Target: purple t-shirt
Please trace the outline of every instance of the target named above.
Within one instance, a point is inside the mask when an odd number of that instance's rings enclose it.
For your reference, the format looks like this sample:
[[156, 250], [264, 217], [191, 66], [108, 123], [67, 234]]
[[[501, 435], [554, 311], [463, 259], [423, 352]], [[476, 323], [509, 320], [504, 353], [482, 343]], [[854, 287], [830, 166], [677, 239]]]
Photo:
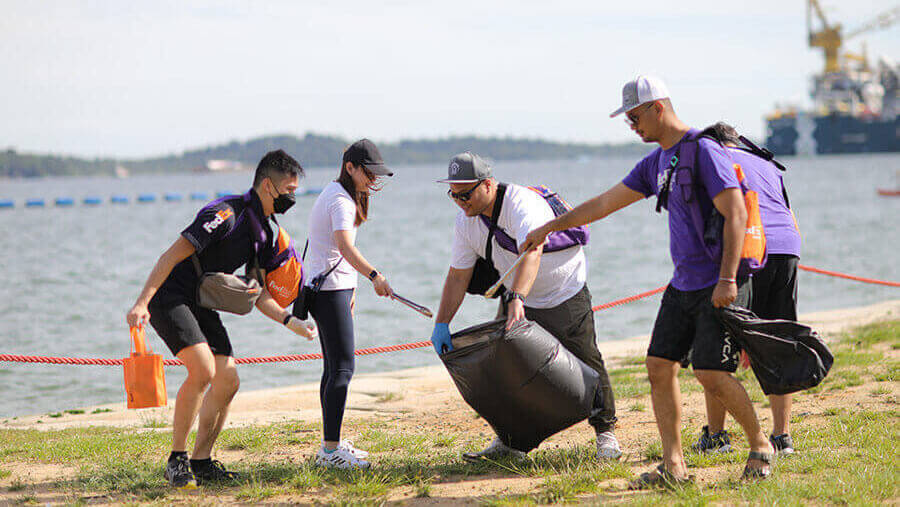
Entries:
[[759, 196], [760, 213], [766, 240], [766, 249], [768, 254], [786, 254], [800, 256], [801, 238], [792, 213], [788, 207], [783, 194], [783, 180], [779, 170], [770, 162], [739, 149], [728, 149], [735, 162], [741, 166], [745, 175], [747, 188], [757, 192]]
[[[668, 199], [668, 219], [670, 234], [670, 253], [675, 267], [671, 285], [678, 290], [687, 291], [699, 290], [716, 284], [719, 278], [720, 262], [710, 257], [692, 223], [691, 212], [673, 176]], [[740, 188], [731, 160], [723, 147], [714, 141], [705, 138], [698, 141], [696, 173], [707, 193], [700, 192], [699, 201], [704, 217], [713, 209], [712, 198], [727, 188]], [[665, 183], [665, 173], [671, 159], [679, 150], [679, 146], [684, 142], [684, 138], [668, 150], [656, 149], [638, 163], [622, 182], [625, 186], [648, 197], [658, 194], [659, 190]], [[685, 137], [696, 134], [698, 130], [692, 129]]]

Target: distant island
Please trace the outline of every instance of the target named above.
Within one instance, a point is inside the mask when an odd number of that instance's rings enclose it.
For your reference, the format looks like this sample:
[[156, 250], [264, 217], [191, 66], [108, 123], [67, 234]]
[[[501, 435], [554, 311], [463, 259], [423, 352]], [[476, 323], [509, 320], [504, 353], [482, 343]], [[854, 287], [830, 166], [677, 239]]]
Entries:
[[[266, 152], [280, 148], [295, 156], [304, 167], [337, 167], [342, 151], [351, 141], [337, 137], [309, 133], [304, 136], [282, 135], [260, 137], [243, 142], [237, 141], [160, 157], [141, 159], [84, 158], [20, 153], [13, 149], [0, 152], [0, 177], [21, 178], [74, 175], [114, 175], [183, 172], [193, 170], [216, 170], [221, 167], [230, 168], [252, 168]], [[404, 140], [394, 143], [378, 143], [384, 158], [394, 165], [403, 165], [446, 162], [454, 153], [471, 150], [494, 160], [545, 160], [644, 154], [648, 148], [641, 143], [605, 144], [558, 143], [537, 139], [465, 136], [428, 140]]]

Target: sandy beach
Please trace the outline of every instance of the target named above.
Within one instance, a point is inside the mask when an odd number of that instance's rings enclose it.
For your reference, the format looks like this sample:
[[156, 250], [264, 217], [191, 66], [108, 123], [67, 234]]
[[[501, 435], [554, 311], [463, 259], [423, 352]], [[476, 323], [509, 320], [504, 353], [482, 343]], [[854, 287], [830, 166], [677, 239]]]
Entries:
[[[347, 418], [365, 416], [383, 417], [401, 414], [429, 414], [451, 406], [464, 405], [451, 379], [441, 364], [431, 366], [380, 373], [355, 375], [353, 379], [347, 409]], [[240, 391], [234, 400], [226, 428], [279, 422], [289, 420], [309, 422], [318, 420], [321, 415], [319, 404], [319, 383], [315, 382], [273, 389]], [[171, 421], [174, 399], [170, 399], [167, 408], [126, 410], [124, 402], [84, 408], [85, 414], [64, 414], [60, 417], [48, 418], [45, 413], [0, 421], [0, 428], [60, 429], [70, 427], [103, 425], [122, 426], [146, 426], [148, 419]], [[809, 325], [827, 339], [847, 329], [900, 316], [900, 298], [866, 306], [803, 314], [800, 321]], [[648, 344], [649, 334], [623, 340], [602, 342], [598, 346], [610, 368], [615, 368], [622, 358], [643, 354]], [[246, 365], [238, 368], [264, 368], [266, 365]]]

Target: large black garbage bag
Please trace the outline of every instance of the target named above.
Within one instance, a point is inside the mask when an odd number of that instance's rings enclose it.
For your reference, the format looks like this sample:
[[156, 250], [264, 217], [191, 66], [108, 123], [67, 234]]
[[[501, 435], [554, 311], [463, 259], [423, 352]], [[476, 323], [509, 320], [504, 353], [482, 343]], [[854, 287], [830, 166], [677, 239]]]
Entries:
[[790, 320], [770, 320], [758, 318], [752, 311], [732, 305], [722, 309], [719, 314], [724, 326], [729, 333], [748, 354], [751, 367], [765, 394], [787, 394], [811, 388], [819, 384], [829, 372], [834, 360], [833, 356], [828, 348], [815, 331], [804, 325]]
[[546, 438], [588, 417], [591, 413], [595, 397], [600, 395], [598, 374], [561, 345], [557, 339], [534, 322], [521, 321], [510, 330], [505, 331], [505, 320], [498, 320], [465, 329], [452, 335], [454, 350], [441, 355], [441, 359], [465, 401], [490, 424], [501, 440], [510, 447], [526, 452], [536, 447]]

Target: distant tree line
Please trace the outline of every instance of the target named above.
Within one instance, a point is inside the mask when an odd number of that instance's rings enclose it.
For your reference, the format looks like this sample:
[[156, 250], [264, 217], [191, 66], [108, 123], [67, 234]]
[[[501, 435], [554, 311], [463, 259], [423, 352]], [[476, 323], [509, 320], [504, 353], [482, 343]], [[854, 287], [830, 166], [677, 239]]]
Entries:
[[[49, 155], [23, 154], [10, 149], [0, 153], [0, 177], [36, 177], [70, 175], [112, 175], [117, 164], [126, 168], [133, 174], [140, 173], [181, 172], [204, 166], [209, 159], [234, 160], [253, 167], [266, 152], [280, 148], [295, 156], [306, 167], [326, 167], [339, 165], [341, 154], [350, 141], [337, 137], [309, 133], [302, 137], [287, 135], [266, 136], [242, 142], [234, 141], [224, 144], [161, 157], [142, 159], [87, 159]], [[466, 136], [429, 140], [405, 140], [394, 143], [378, 143], [383, 155], [392, 165], [446, 162], [453, 154], [470, 150], [494, 160], [545, 160], [644, 154], [648, 149], [640, 143], [594, 145], [573, 143], [559, 143], [536, 139], [526, 139]]]

